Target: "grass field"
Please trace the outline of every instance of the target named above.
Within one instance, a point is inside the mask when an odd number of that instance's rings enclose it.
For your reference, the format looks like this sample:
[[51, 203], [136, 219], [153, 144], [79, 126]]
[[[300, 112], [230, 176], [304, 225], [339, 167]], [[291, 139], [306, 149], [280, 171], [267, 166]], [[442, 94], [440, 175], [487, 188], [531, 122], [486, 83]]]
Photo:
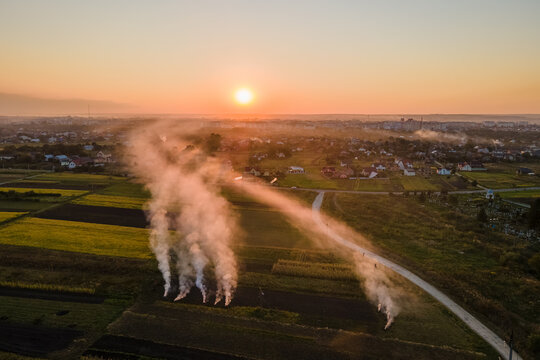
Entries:
[[[344, 259], [329, 251], [314, 250], [310, 240], [279, 213], [232, 189], [225, 189], [224, 194], [232, 203], [242, 229], [233, 248], [239, 263], [239, 290], [230, 308], [202, 306], [196, 288], [185, 302], [172, 303], [162, 299], [162, 279], [148, 245], [148, 229], [72, 221], [25, 217], [1, 227], [0, 248], [3, 260], [0, 266], [0, 287], [22, 291], [19, 297], [0, 293], [0, 316], [8, 316], [10, 323], [41, 328], [80, 330], [84, 335], [62, 351], [51, 354], [58, 358], [76, 358], [87, 348], [112, 353], [130, 354], [143, 346], [158, 348], [164, 344], [267, 359], [276, 358], [308, 359], [312, 358], [349, 359], [352, 353], [373, 358], [413, 357], [421, 359], [478, 359], [494, 357], [493, 351], [463, 324], [431, 298], [412, 287], [404, 287], [412, 296], [403, 305], [397, 321], [388, 332], [383, 331], [385, 319], [368, 300]], [[77, 184], [100, 183], [105, 186], [75, 200], [76, 204], [139, 209], [149, 196], [142, 187], [119, 178], [63, 173], [41, 175], [40, 181]], [[47, 296], [62, 296], [77, 289], [84, 289], [80, 295], [97, 296], [106, 299], [100, 304], [52, 300], [23, 294], [34, 291]], [[283, 190], [308, 205], [316, 193]], [[405, 219], [400, 231], [412, 231], [419, 218]], [[371, 215], [374, 210], [370, 204], [365, 208], [355, 208], [355, 216]], [[421, 254], [422, 241], [406, 245]], [[440, 250], [434, 261], [440, 261], [450, 253]], [[134, 302], [133, 306], [118, 319], [114, 321], [126, 307]], [[399, 210], [406, 214], [411, 207], [399, 205]], [[118, 341], [107, 342], [107, 336], [118, 336]], [[106, 332], [101, 344], [93, 342]], [[386, 210], [395, 206], [394, 202], [384, 204]], [[448, 240], [457, 242], [461, 233]], [[264, 291], [264, 298], [258, 298], [259, 291]], [[485, 259], [473, 256], [470, 261]], [[152, 343], [132, 344], [144, 340]], [[367, 218], [367, 226], [374, 219]]]
[[518, 191], [506, 192], [502, 192], [496, 193], [502, 198], [512, 199], [513, 198], [522, 198], [520, 199], [527, 198], [534, 199], [540, 197], [540, 190], [530, 190], [526, 191]]
[[91, 183], [98, 184], [109, 184], [118, 181], [125, 181], [125, 178], [106, 175], [80, 174], [76, 173], [64, 172], [59, 173], [47, 173], [36, 176], [31, 179], [36, 180], [42, 180], [58, 182], [63, 183], [78, 183], [87, 184]]
[[286, 275], [298, 277], [305, 277], [336, 280], [349, 280], [356, 281], [357, 278], [351, 265], [328, 263], [318, 263], [299, 261], [285, 260], [281, 259], [272, 266], [272, 273], [275, 274]]
[[68, 221], [31, 218], [25, 218], [1, 229], [0, 243], [5, 244], [39, 247], [50, 249], [80, 252], [93, 254], [143, 258], [150, 258], [150, 251], [148, 245], [148, 232], [144, 229]]
[[402, 186], [404, 191], [438, 191], [442, 188], [439, 186], [437, 186], [427, 179], [423, 177], [419, 176], [413, 176], [411, 177], [407, 176], [399, 177], [399, 181]]
[[0, 223], [9, 219], [11, 219], [15, 217], [17, 217], [26, 213], [27, 212], [0, 212]]
[[487, 171], [469, 172], [461, 172], [462, 175], [471, 180], [476, 180], [479, 184], [489, 188], [512, 188], [527, 187], [540, 186], [540, 176], [517, 175], [516, 170], [520, 167], [524, 167], [532, 169], [536, 174], [540, 174], [540, 165], [536, 163], [500, 163], [485, 164]]
[[144, 204], [148, 201], [146, 198], [139, 197], [119, 196], [96, 194], [93, 193], [74, 200], [73, 203], [76, 204], [96, 206], [101, 206], [122, 208], [135, 209], [142, 209]]
[[239, 216], [239, 222], [243, 233], [240, 237], [241, 243], [249, 245], [284, 247], [294, 247], [305, 248], [311, 246], [311, 241], [298, 230], [287, 222], [283, 215], [276, 211], [271, 209], [263, 209], [242, 207], [233, 209]]
[[540, 178], [535, 176], [522, 176], [510, 173], [498, 172], [494, 172], [487, 170], [489, 171], [477, 172], [462, 172], [461, 174], [465, 177], [471, 180], [476, 180], [479, 184], [489, 188], [497, 189], [500, 188], [510, 188], [529, 187], [540, 186]]
[[513, 266], [511, 273], [507, 265], [499, 260], [510, 250], [512, 243], [499, 234], [485, 231], [478, 223], [475, 218], [427, 203], [423, 204], [412, 198], [392, 196], [360, 196], [348, 194], [331, 194], [326, 198], [323, 206], [325, 210], [344, 220], [372, 240], [376, 247], [387, 256], [415, 271], [440, 288], [444, 289], [459, 302], [476, 312], [487, 321], [498, 325], [503, 336], [510, 336], [505, 332], [511, 323], [515, 332], [519, 334], [521, 348], [526, 348], [526, 338], [540, 321], [540, 314], [535, 310], [540, 306], [539, 299], [535, 294], [540, 293], [540, 281], [532, 276], [524, 266], [525, 261]]
[[113, 184], [114, 185], [109, 186], [104, 189], [98, 192], [103, 195], [116, 196], [122, 196], [138, 198], [146, 199], [150, 197], [149, 191], [146, 191], [142, 185], [126, 181], [121, 182]]
[[50, 199], [46, 196], [39, 196], [39, 199], [43, 201], [51, 201], [55, 202], [62, 201], [70, 197], [79, 196], [87, 192], [83, 190], [75, 190], [57, 189], [25, 188], [1, 187], [0, 188], [0, 192], [6, 192], [13, 191], [19, 193], [27, 193], [31, 191], [37, 194], [60, 194], [60, 197], [51, 197]]
[[0, 211], [4, 210], [15, 211], [24, 211], [22, 212], [37, 210], [45, 208], [51, 206], [51, 203], [34, 201], [24, 201], [4, 200], [0, 200]]

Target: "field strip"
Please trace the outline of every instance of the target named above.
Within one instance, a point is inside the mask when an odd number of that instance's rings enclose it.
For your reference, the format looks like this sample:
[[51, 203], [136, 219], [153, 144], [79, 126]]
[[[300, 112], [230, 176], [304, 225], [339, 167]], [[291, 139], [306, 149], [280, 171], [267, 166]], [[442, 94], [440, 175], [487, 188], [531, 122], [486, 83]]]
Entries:
[[[364, 194], [372, 195], [376, 195], [403, 194], [403, 191], [368, 191], [346, 190], [327, 189], [309, 188], [302, 188], [280, 187], [273, 187], [276, 189], [305, 191], [337, 193]], [[494, 193], [503, 192], [520, 192], [525, 191], [540, 190], [540, 187], [524, 187], [520, 188], [512, 188], [496, 189], [492, 189]], [[456, 190], [446, 192], [449, 194], [466, 194], [485, 193], [487, 190], [482, 189], [480, 190]], [[439, 194], [441, 191], [430, 191], [434, 194]], [[409, 190], [409, 192], [415, 192], [414, 190]], [[416, 192], [420, 192], [422, 191], [417, 189]], [[421, 190], [424, 192], [427, 190]]]
[[[506, 344], [502, 339], [473, 316], [443, 293], [413, 273], [401, 266], [368, 250], [363, 248], [356, 244], [343, 238], [326, 226], [320, 218], [320, 208], [322, 204], [325, 192], [321, 190], [314, 201], [312, 207], [312, 213], [313, 219], [324, 233], [325, 232], [331, 239], [352, 250], [364, 253], [364, 255], [373, 259], [390, 269], [401, 275], [428, 293], [451, 311], [481, 337], [487, 342], [505, 359], [509, 360], [509, 350]], [[523, 359], [513, 350], [513, 359], [518, 360]]]
[[35, 177], [43, 174], [40, 174], [42, 173], [30, 176], [24, 176], [20, 178], [15, 179], [6, 181], [7, 182], [0, 183], [0, 186], [11, 183]]

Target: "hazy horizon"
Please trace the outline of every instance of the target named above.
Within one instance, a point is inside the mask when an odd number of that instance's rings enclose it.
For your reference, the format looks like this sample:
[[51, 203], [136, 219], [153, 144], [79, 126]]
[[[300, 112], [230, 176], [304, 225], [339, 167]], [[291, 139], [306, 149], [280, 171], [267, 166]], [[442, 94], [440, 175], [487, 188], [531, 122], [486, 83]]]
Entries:
[[[1, 105], [0, 113], [60, 113], [87, 112], [88, 102], [92, 113], [115, 112], [158, 113], [240, 113], [383, 114], [460, 113], [540, 113], [540, 28], [537, 24], [540, 2], [529, 0], [515, 1], [414, 1], [408, 2], [328, 1], [264, 2], [236, 0], [227, 2], [150, 1], [20, 1], [0, 0], [0, 24], [3, 55], [0, 59], [0, 93], [43, 99], [72, 99], [67, 103], [50, 104], [25, 102], [22, 110]], [[243, 87], [251, 89], [255, 99], [245, 106], [234, 101], [234, 92]]]

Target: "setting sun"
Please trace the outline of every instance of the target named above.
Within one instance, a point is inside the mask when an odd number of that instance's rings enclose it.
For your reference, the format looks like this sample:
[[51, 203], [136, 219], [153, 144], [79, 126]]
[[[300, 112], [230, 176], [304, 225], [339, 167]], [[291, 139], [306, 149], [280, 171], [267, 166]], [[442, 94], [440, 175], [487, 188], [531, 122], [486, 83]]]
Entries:
[[242, 89], [237, 90], [235, 94], [235, 98], [238, 103], [244, 105], [251, 103], [253, 99], [253, 94], [250, 90], [246, 88], [242, 88]]

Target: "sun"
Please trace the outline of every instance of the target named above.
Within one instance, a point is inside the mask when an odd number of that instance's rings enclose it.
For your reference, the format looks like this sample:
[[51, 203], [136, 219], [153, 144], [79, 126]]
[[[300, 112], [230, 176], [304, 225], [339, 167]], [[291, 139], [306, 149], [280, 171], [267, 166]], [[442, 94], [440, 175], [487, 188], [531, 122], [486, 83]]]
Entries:
[[242, 89], [238, 89], [235, 93], [235, 98], [238, 103], [244, 105], [251, 103], [254, 97], [254, 96], [251, 90], [247, 88], [240, 88]]

